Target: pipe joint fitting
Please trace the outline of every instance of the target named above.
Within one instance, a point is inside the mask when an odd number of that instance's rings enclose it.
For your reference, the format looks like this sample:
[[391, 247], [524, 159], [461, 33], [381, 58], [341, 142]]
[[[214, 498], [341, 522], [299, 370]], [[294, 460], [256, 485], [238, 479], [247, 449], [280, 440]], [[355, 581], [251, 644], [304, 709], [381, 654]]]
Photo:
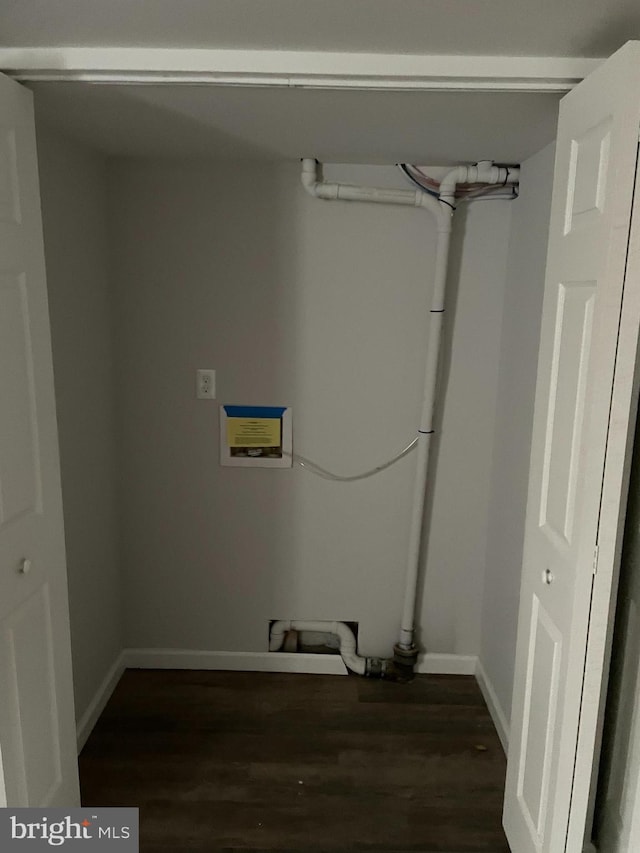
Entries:
[[405, 648], [399, 644], [395, 644], [393, 651], [394, 652], [393, 661], [393, 667], [396, 681], [403, 682], [409, 682], [413, 680], [415, 676], [415, 669], [419, 652], [418, 646], [413, 645], [409, 648]]
[[384, 679], [389, 671], [391, 660], [371, 657], [366, 659], [366, 663], [365, 676], [371, 678], [375, 678]]

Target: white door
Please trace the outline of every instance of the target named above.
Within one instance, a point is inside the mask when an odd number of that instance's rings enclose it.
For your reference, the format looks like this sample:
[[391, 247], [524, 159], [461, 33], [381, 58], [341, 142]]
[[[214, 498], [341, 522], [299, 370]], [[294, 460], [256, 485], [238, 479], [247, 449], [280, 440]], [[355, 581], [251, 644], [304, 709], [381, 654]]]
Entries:
[[513, 853], [579, 853], [583, 846], [610, 617], [610, 598], [615, 584], [625, 500], [628, 446], [633, 428], [634, 375], [640, 315], [640, 278], [626, 276], [640, 121], [640, 44], [629, 43], [561, 101], [532, 445], [512, 719], [504, 813], [505, 828]]
[[64, 541], [53, 378], [37, 169], [34, 122], [31, 92], [0, 75], [0, 751], [6, 802], [11, 806], [79, 806]]

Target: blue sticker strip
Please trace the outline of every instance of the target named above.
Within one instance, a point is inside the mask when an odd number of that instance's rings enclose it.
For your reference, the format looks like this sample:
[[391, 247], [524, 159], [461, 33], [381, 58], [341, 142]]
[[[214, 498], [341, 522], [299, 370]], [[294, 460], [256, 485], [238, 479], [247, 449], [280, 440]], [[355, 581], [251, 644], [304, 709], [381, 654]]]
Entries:
[[287, 407], [250, 406], [224, 405], [223, 407], [227, 416], [237, 418], [264, 418], [281, 419]]

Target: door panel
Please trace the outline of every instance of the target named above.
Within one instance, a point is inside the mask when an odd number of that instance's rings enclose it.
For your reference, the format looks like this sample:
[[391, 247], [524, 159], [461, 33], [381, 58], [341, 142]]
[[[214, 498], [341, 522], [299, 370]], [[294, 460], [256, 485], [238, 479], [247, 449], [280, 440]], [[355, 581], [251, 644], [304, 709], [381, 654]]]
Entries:
[[590, 226], [603, 212], [608, 178], [612, 120], [608, 115], [605, 119], [571, 140], [565, 221], [565, 236], [577, 228]]
[[540, 526], [548, 535], [557, 537], [558, 547], [571, 546], [574, 523], [579, 451], [581, 440], [587, 370], [592, 332], [595, 282], [572, 282], [558, 287], [548, 410], [544, 452], [544, 466], [540, 520]]
[[17, 167], [16, 137], [14, 129], [3, 127], [0, 131], [0, 221], [17, 224], [21, 224], [21, 215], [18, 172]]
[[[629, 238], [640, 122], [640, 53], [637, 43], [629, 43], [561, 101], [532, 441], [513, 705], [504, 816], [505, 829], [514, 853], [580, 853], [587, 819], [588, 789], [596, 737], [598, 694], [604, 671], [604, 654], [611, 592], [615, 584], [616, 551], [602, 531], [618, 531], [625, 498], [622, 480], [635, 385], [634, 368], [637, 355], [640, 281], [625, 282], [625, 265]], [[605, 487], [616, 482], [619, 490], [604, 501]], [[598, 553], [598, 594], [594, 596], [594, 566]], [[623, 292], [628, 316], [623, 319]]]
[[0, 748], [6, 801], [11, 806], [73, 806], [79, 804], [64, 541], [53, 380], [32, 103], [29, 91], [0, 75], [0, 401], [0, 632]]
[[48, 805], [61, 783], [61, 763], [53, 655], [53, 637], [51, 629], [51, 611], [48, 585], [44, 584], [4, 622], [6, 649], [8, 654], [7, 669], [11, 679], [7, 686], [7, 694], [18, 737], [15, 746], [16, 756], [23, 773], [19, 781], [21, 798], [26, 802]]
[[0, 407], [0, 432], [2, 439], [0, 446], [0, 530], [26, 513], [41, 513], [40, 467], [37, 450], [38, 443], [29, 312], [26, 278], [22, 275], [0, 275], [0, 386], [3, 390], [3, 398], [11, 401], [11, 405]]
[[540, 834], [545, 822], [548, 805], [548, 780], [551, 770], [551, 747], [556, 718], [559, 669], [562, 651], [562, 636], [537, 597], [534, 596], [529, 647], [530, 652], [527, 667], [525, 700], [521, 750], [526, 759], [521, 762], [518, 783], [518, 797], [526, 820], [532, 833]]

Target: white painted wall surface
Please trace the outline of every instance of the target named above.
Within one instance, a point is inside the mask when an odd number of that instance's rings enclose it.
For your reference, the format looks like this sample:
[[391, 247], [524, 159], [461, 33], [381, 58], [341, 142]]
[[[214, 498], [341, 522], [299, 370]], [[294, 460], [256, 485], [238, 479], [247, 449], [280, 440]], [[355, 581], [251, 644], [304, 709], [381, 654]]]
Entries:
[[486, 568], [482, 617], [480, 662], [507, 729], [511, 708], [522, 556], [533, 411], [546, 257], [555, 145], [550, 145], [523, 163], [521, 170], [521, 196], [513, 205], [500, 354], [499, 383], [495, 418], [486, 550]]
[[106, 166], [101, 156], [38, 124], [38, 150], [57, 409], [68, 572], [76, 718], [81, 718], [122, 648], [122, 616], [115, 489], [116, 482], [115, 423], [112, 346], [111, 303], [108, 280]]
[[[109, 177], [116, 302], [123, 559], [128, 646], [247, 651], [266, 651], [269, 618], [356, 620], [360, 623], [361, 650], [366, 654], [388, 654], [397, 635], [404, 573], [413, 466], [411, 457], [375, 478], [349, 486], [322, 481], [301, 470], [223, 469], [218, 464], [218, 403], [288, 404], [294, 409], [294, 448], [329, 468], [348, 473], [371, 467], [400, 450], [413, 436], [418, 415], [435, 234], [429, 217], [420, 211], [322, 202], [307, 197], [299, 186], [299, 165], [179, 165], [162, 162], [120, 161], [113, 165]], [[464, 257], [452, 264], [461, 270], [456, 326], [434, 515], [438, 526], [429, 543], [429, 592], [423, 609], [430, 623], [421, 635], [430, 651], [473, 653], [479, 652], [482, 584], [505, 268], [511, 203], [481, 202], [467, 213]], [[346, 167], [326, 172], [330, 178], [402, 185], [392, 169]], [[199, 367], [217, 369], [218, 402], [196, 401], [193, 376]]]
[[485, 555], [491, 484], [491, 461], [494, 438], [501, 328], [505, 291], [509, 228], [514, 201], [491, 201], [460, 205], [456, 217], [449, 279], [450, 287], [447, 342], [448, 352], [444, 374], [446, 393], [435, 467], [435, 486], [431, 508], [427, 507], [428, 540], [426, 566], [423, 570], [420, 640], [430, 651], [460, 654], [479, 654]]

